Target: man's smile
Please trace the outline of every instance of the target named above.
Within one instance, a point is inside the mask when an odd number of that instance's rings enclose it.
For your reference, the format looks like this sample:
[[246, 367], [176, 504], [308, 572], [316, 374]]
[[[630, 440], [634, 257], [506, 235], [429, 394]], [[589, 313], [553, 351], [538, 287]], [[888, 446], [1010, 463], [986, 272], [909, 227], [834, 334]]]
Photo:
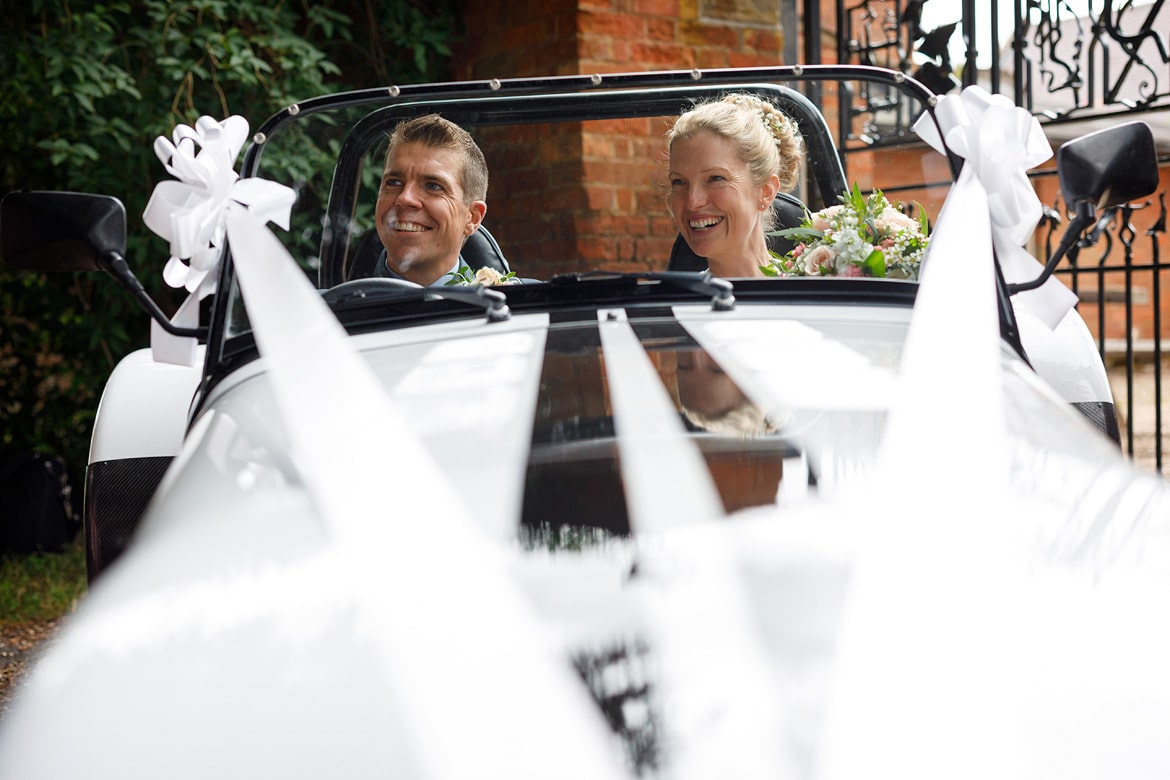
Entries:
[[396, 224], [394, 229], [398, 232], [422, 232], [431, 230], [430, 227], [414, 222], [403, 222], [401, 221]]

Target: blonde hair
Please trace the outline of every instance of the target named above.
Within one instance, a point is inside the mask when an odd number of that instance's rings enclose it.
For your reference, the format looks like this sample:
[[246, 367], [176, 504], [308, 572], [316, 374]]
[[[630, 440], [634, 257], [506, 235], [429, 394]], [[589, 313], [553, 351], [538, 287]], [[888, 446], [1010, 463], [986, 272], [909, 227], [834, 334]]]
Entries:
[[[790, 192], [797, 184], [799, 168], [804, 153], [803, 142], [795, 123], [769, 101], [750, 93], [738, 92], [699, 104], [682, 114], [667, 133], [669, 152], [676, 140], [689, 138], [704, 131], [729, 139], [735, 144], [739, 159], [747, 165], [754, 185], [761, 186], [774, 174], [779, 177], [781, 192]], [[774, 214], [770, 208], [766, 213], [765, 229], [770, 229]]]

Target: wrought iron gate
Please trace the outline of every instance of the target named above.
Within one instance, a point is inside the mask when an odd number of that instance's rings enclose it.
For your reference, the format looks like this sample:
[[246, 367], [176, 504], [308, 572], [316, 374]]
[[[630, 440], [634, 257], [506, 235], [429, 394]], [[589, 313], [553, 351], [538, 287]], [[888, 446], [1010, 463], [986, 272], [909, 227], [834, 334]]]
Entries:
[[[941, 24], [925, 24], [923, 12], [930, 0], [836, 0], [834, 20], [823, 19], [826, 5], [818, 0], [803, 0], [803, 60], [881, 65], [907, 72], [939, 94], [977, 82], [994, 93], [1004, 93], [1038, 117], [1054, 144], [1100, 126], [1142, 117], [1154, 125], [1161, 168], [1170, 165], [1170, 10], [1162, 0], [1139, 5], [1132, 0], [1084, 0], [1085, 15], [1075, 14], [1069, 0], [961, 0], [961, 18]], [[1123, 422], [1122, 447], [1142, 465], [1163, 473], [1165, 453], [1163, 437], [1163, 276], [1170, 268], [1161, 258], [1166, 222], [1165, 191], [1148, 200], [1105, 212], [1056, 271], [1081, 299], [1079, 310], [1097, 339], [1100, 352], [1115, 377], [1114, 396]], [[857, 105], [841, 108], [839, 147], [844, 151], [859, 142], [854, 120], [884, 109]], [[1039, 233], [1049, 241], [1060, 220], [1059, 204], [1050, 204]], [[1007, 42], [979, 52], [979, 40]], [[825, 34], [835, 24], [836, 36]]]

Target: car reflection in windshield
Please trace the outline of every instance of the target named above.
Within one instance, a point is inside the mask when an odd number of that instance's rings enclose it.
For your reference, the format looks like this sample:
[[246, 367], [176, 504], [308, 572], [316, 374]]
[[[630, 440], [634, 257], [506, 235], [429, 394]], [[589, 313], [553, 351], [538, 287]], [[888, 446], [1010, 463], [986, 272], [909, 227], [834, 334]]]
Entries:
[[[773, 504], [776, 499], [787, 449], [776, 435], [779, 427], [742, 390], [707, 351], [696, 347], [674, 352], [674, 395], [690, 430], [712, 435], [699, 437], [700, 447], [726, 510], [728, 514], [747, 507]], [[664, 361], [659, 373], [670, 390], [671, 378]]]

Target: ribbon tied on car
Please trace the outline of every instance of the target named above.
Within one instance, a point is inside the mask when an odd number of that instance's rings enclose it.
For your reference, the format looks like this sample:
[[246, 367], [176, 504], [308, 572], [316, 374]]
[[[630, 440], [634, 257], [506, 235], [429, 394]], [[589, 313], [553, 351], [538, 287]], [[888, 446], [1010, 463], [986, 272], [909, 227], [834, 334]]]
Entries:
[[[936, 125], [929, 114], [923, 114], [914, 125], [913, 130], [935, 150], [945, 154], [948, 148], [965, 161], [954, 190], [980, 185], [986, 192], [993, 243], [1006, 280], [1011, 283], [1031, 281], [1041, 273], [1044, 266], [1023, 248], [1040, 221], [1043, 207], [1027, 177], [1027, 171], [1050, 158], [1052, 150], [1037, 119], [1002, 95], [992, 94], [976, 85], [965, 88], [960, 94], [941, 97], [935, 111]], [[1018, 293], [1015, 297], [1051, 328], [1055, 328], [1077, 301], [1076, 295], [1053, 276], [1035, 290]]]
[[[465, 755], [474, 755], [509, 776], [537, 776], [555, 756], [588, 777], [623, 777], [608, 750], [607, 731], [513, 581], [495, 544], [488, 542], [422, 440], [295, 259], [266, 224], [270, 220], [287, 229], [294, 192], [288, 187], [258, 178], [238, 179], [231, 166], [248, 134], [248, 122], [237, 116], [219, 123], [204, 116], [193, 128], [178, 126], [171, 140], [157, 139], [154, 150], [176, 180], [158, 184], [144, 215], [148, 227], [170, 241], [172, 255], [164, 275], [167, 282], [192, 292], [174, 320], [196, 325], [199, 298], [213, 291], [225, 240], [232, 246], [234, 272], [298, 477], [323, 523], [322, 552], [336, 555], [337, 606], [355, 617], [395, 687], [396, 700], [437, 777], [466, 774]], [[160, 327], [151, 333], [155, 360], [193, 361], [194, 338], [185, 354]], [[410, 596], [423, 580], [440, 583], [422, 600]], [[512, 747], [522, 735], [542, 749], [517, 751]], [[498, 701], [513, 703], [510, 717], [500, 718]], [[446, 750], [454, 733], [468, 751]], [[392, 510], [386, 507], [387, 490], [394, 495]], [[472, 664], [466, 647], [476, 647]], [[468, 689], [483, 693], [468, 700]], [[471, 626], [491, 626], [490, 633]]]
[[[295, 193], [290, 187], [268, 180], [257, 178], [240, 179], [232, 166], [250, 132], [245, 118], [236, 115], [219, 122], [205, 115], [192, 126], [176, 125], [171, 139], [161, 136], [154, 141], [154, 152], [174, 179], [157, 183], [142, 217], [151, 230], [169, 242], [171, 255], [163, 271], [164, 281], [173, 288], [185, 288], [190, 294], [170, 322], [179, 327], [198, 326], [198, 302], [215, 291], [218, 267], [228, 232], [228, 212], [238, 207], [247, 210], [259, 225], [271, 221], [287, 230]], [[173, 336], [152, 322], [152, 351], [155, 361], [192, 366], [195, 353], [195, 338]]]

